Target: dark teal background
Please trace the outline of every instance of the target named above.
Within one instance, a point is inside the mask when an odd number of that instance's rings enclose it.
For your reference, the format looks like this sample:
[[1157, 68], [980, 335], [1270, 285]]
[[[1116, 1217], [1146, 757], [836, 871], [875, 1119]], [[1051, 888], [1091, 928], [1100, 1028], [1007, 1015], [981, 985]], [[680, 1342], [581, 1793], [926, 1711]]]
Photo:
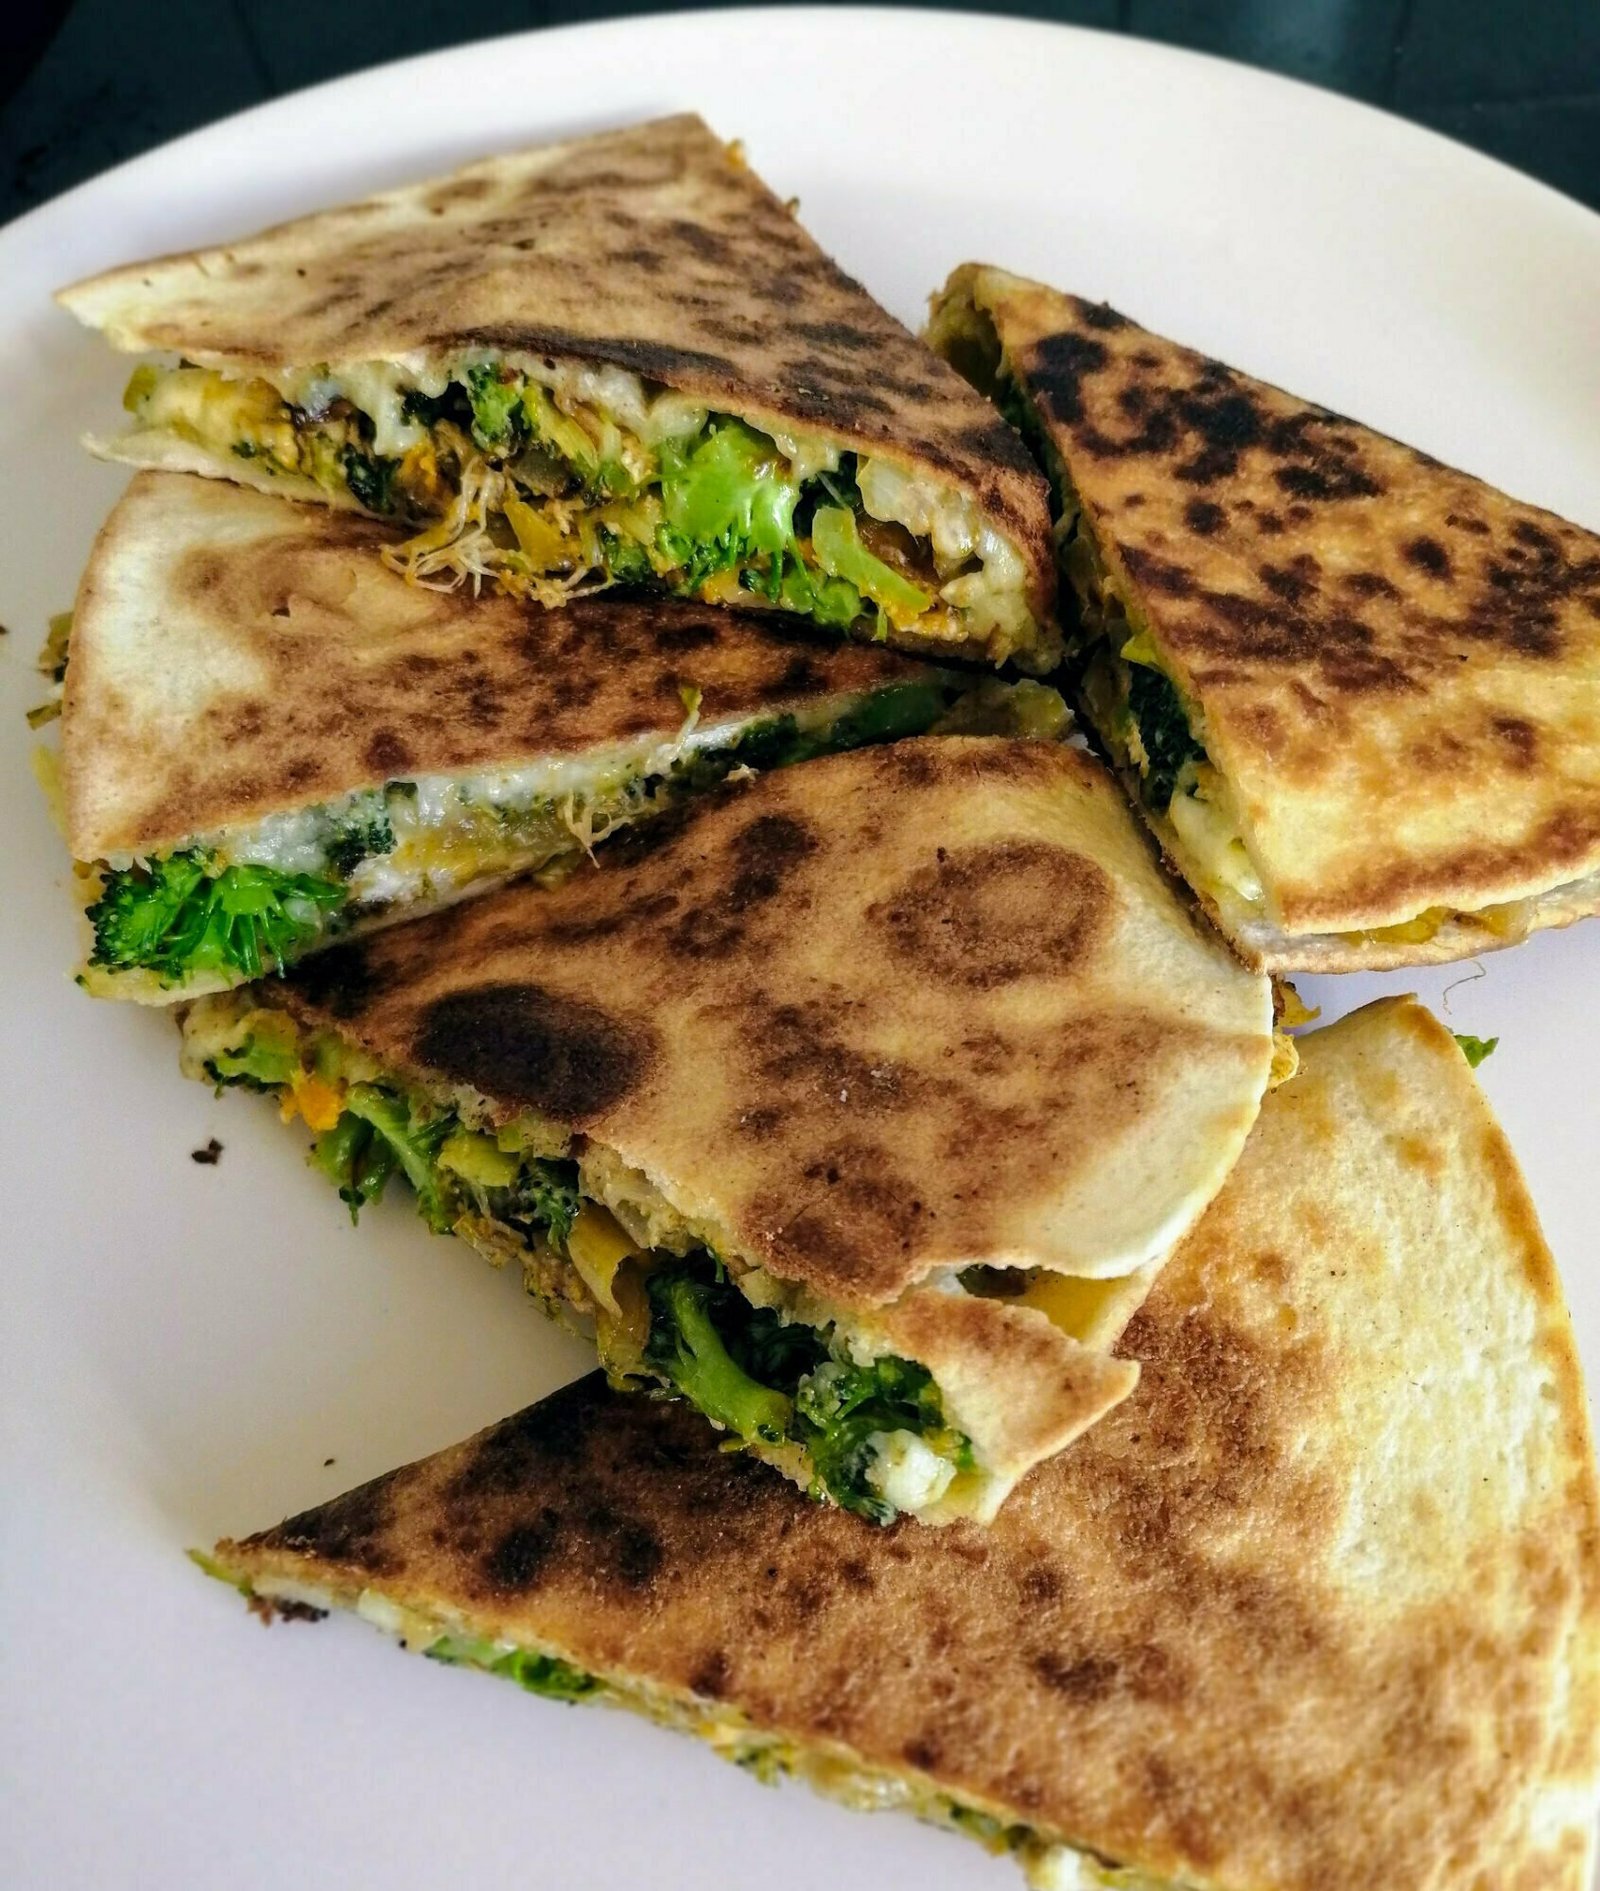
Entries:
[[[579, 0], [113, 0], [30, 8], [25, 26], [7, 22], [10, 42], [0, 84], [0, 222], [123, 158], [237, 109], [377, 61], [517, 29], [669, 9], [644, 3], [584, 4]], [[1600, 0], [1016, 0], [989, 10], [1109, 28], [1223, 55], [1323, 85], [1400, 113], [1494, 154], [1600, 209]]]

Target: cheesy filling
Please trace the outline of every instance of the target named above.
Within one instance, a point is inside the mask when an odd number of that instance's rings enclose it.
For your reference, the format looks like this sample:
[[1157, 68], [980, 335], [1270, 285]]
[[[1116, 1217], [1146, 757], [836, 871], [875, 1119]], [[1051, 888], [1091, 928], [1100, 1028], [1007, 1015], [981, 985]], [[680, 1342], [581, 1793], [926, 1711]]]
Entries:
[[375, 364], [269, 373], [247, 380], [189, 364], [136, 369], [125, 398], [136, 432], [189, 441], [220, 462], [241, 461], [290, 490], [316, 491], [416, 528], [392, 562], [420, 582], [489, 578], [548, 603], [610, 582], [644, 584], [706, 599], [799, 611], [826, 625], [917, 647], [979, 644], [993, 660], [1041, 661], [1023, 557], [967, 494], [920, 472], [798, 432], [761, 429], [617, 368], [478, 353], [441, 364]]
[[223, 980], [249, 978], [313, 949], [358, 923], [379, 921], [394, 909], [442, 905], [516, 873], [562, 873], [612, 831], [655, 815], [689, 790], [709, 787], [739, 766], [764, 767], [925, 731], [960, 695], [959, 681], [937, 672], [928, 681], [902, 684], [753, 722], [701, 722], [697, 692], [688, 692], [683, 728], [665, 742], [463, 776], [436, 775], [404, 780], [197, 837], [170, 855], [112, 857], [83, 865], [81, 873], [95, 945], [90, 961], [90, 982], [138, 973], [181, 985], [197, 970]]
[[546, 1699], [570, 1703], [590, 1701], [625, 1709], [670, 1729], [690, 1734], [767, 1785], [790, 1775], [853, 1811], [899, 1810], [974, 1839], [992, 1854], [1014, 1856], [1033, 1891], [1184, 1891], [1182, 1886], [1122, 1867], [1010, 1817], [1003, 1808], [951, 1793], [915, 1772], [894, 1770], [865, 1761], [840, 1742], [821, 1739], [805, 1743], [759, 1727], [736, 1707], [624, 1673], [601, 1674], [585, 1669], [552, 1647], [483, 1635], [465, 1618], [403, 1606], [372, 1586], [344, 1595], [323, 1584], [270, 1575], [242, 1575], [203, 1553], [190, 1552], [204, 1572], [238, 1590], [259, 1610], [321, 1614], [345, 1607], [416, 1655], [501, 1676]]
[[445, 1091], [399, 1081], [334, 1032], [302, 1027], [284, 1011], [240, 990], [201, 998], [182, 1017], [185, 1073], [219, 1085], [239, 1084], [277, 1096], [286, 1120], [299, 1115], [316, 1135], [311, 1155], [356, 1216], [400, 1173], [432, 1229], [461, 1235], [497, 1264], [518, 1260], [528, 1290], [553, 1314], [593, 1337], [612, 1382], [684, 1398], [733, 1438], [808, 1490], [881, 1524], [904, 1512], [931, 1521], [991, 1511], [997, 1498], [972, 1442], [947, 1416], [939, 1389], [925, 1367], [891, 1353], [866, 1325], [791, 1294], [755, 1265], [718, 1254], [711, 1229], [678, 1212], [639, 1172], [535, 1115], [503, 1116], [470, 1091]]

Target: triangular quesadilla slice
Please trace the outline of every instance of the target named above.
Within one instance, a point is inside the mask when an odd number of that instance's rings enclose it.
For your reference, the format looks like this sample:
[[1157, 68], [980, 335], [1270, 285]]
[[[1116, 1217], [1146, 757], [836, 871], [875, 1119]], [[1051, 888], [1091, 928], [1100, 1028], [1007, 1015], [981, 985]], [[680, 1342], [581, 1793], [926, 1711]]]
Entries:
[[1031, 433], [1056, 485], [1061, 556], [1080, 612], [1072, 653], [1078, 700], [1168, 854], [1248, 961], [1271, 970], [1335, 971], [1441, 961], [1481, 953], [1600, 910], [1600, 537], [1381, 435], [1145, 330], [1120, 313], [989, 268], [967, 265], [936, 299], [929, 339]]
[[[671, 599], [580, 598], [568, 610], [409, 585], [376, 555], [396, 541], [393, 527], [185, 475], [141, 473], [102, 529], [77, 597], [66, 674], [60, 750], [68, 835], [91, 925], [83, 982], [96, 994], [158, 1002], [239, 984], [334, 941], [486, 890], [519, 872], [566, 872], [606, 833], [644, 821], [730, 773], [924, 731], [973, 688], [972, 679], [889, 651], [821, 641], [777, 620]], [[979, 692], [990, 718], [1061, 709], [1053, 694], [1032, 683], [1019, 696], [994, 681]]]
[[609, 849], [611, 865], [548, 891], [520, 886], [313, 958], [286, 979], [199, 1001], [183, 1015], [185, 1069], [203, 1080], [269, 1089], [320, 1130], [315, 1158], [354, 1208], [400, 1171], [432, 1228], [459, 1233], [495, 1261], [515, 1261], [546, 1308], [593, 1331], [605, 1366], [620, 1383], [674, 1393], [806, 1488], [878, 1520], [991, 1515], [1023, 1472], [1077, 1435], [1130, 1391], [1137, 1370], [1110, 1350], [1160, 1262], [1225, 1179], [1253, 1122], [1275, 1057], [1271, 992], [1183, 902], [1103, 768], [1065, 743], [954, 736], [918, 738], [784, 769], [706, 797]]
[[[593, 1377], [455, 1447], [203, 1559], [268, 1617], [349, 1607], [434, 1659], [480, 1667], [557, 1698], [611, 1700], [696, 1733], [764, 1778], [792, 1772], [857, 1806], [904, 1806], [1016, 1857], [1040, 1891], [1362, 1891], [1376, 1883], [1441, 1891], [1588, 1891], [1600, 1761], [1600, 1509], [1578, 1362], [1555, 1271], [1512, 1156], [1449, 1033], [1410, 1000], [1386, 1000], [1302, 1041], [1302, 1074], [1268, 1098], [1244, 1157], [1127, 1332], [1144, 1374], [1133, 1396], [1069, 1452], [1035, 1471], [989, 1529], [875, 1531], [805, 1502], [763, 1467], [725, 1455], [680, 1410], [616, 1396]], [[530, 1756], [560, 1733], [530, 1715]]]
[[61, 292], [65, 306], [122, 350], [167, 356], [138, 370], [127, 392], [132, 428], [104, 446], [116, 458], [227, 476], [405, 522], [415, 535], [389, 555], [401, 569], [433, 580], [488, 576], [550, 604], [607, 579], [798, 612], [832, 629], [1047, 670], [1057, 655], [1047, 493], [1020, 440], [975, 394], [822, 252], [783, 203], [694, 115], [503, 156], [211, 250], [126, 266]]

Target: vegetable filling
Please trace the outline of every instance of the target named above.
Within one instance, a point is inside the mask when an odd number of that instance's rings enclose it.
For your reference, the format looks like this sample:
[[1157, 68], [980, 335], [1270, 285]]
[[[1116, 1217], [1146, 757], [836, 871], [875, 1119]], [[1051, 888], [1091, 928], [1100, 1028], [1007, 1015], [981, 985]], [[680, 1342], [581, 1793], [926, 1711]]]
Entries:
[[179, 436], [270, 477], [307, 480], [331, 495], [416, 529], [392, 561], [416, 579], [493, 576], [504, 588], [549, 602], [608, 583], [645, 585], [720, 603], [743, 602], [798, 612], [829, 628], [917, 644], [979, 641], [998, 662], [1037, 642], [1023, 562], [1013, 546], [987, 525], [970, 497], [888, 464], [800, 436], [775, 436], [622, 371], [481, 358], [458, 363], [420, 386], [381, 366], [242, 381], [193, 365], [137, 368], [124, 398], [138, 429]]
[[653, 1387], [686, 1400], [718, 1426], [834, 1502], [879, 1524], [939, 1500], [957, 1476], [977, 1470], [969, 1440], [946, 1421], [937, 1387], [924, 1367], [894, 1355], [863, 1358], [837, 1326], [810, 1324], [747, 1298], [723, 1261], [701, 1242], [686, 1242], [683, 1254], [636, 1242], [588, 1188], [570, 1143], [537, 1118], [497, 1125], [469, 1121], [460, 1103], [446, 1103], [398, 1083], [331, 1032], [301, 1033], [286, 1013], [254, 1005], [242, 994], [201, 999], [185, 1017], [186, 1067], [215, 1083], [270, 1092], [316, 1132], [311, 1160], [336, 1187], [354, 1219], [401, 1175], [431, 1230], [466, 1234], [495, 1257], [520, 1255], [532, 1290], [552, 1308], [592, 1318], [602, 1362], [615, 1384]]
[[98, 864], [99, 888], [88, 914], [94, 936], [89, 965], [111, 972], [147, 971], [169, 986], [204, 975], [253, 979], [397, 904], [445, 899], [478, 880], [569, 864], [607, 833], [661, 811], [682, 793], [712, 788], [738, 766], [764, 769], [923, 732], [944, 715], [961, 685], [944, 677], [887, 687], [820, 715], [768, 717], [713, 745], [670, 744], [671, 760], [642, 757], [606, 777], [555, 785], [549, 767], [465, 780], [402, 781], [214, 838], [182, 851], [124, 865]]

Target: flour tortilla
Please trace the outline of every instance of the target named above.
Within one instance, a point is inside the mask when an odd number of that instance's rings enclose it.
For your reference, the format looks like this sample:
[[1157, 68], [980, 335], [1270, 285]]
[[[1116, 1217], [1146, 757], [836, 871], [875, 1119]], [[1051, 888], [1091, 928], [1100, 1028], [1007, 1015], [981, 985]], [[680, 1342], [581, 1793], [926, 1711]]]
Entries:
[[807, 1503], [765, 1468], [720, 1452], [691, 1415], [581, 1383], [454, 1448], [215, 1553], [221, 1574], [296, 1607], [356, 1604], [423, 1646], [442, 1628], [565, 1658], [626, 1701], [752, 1756], [767, 1742], [827, 1789], [901, 1784], [927, 1810], [934, 1794], [996, 1821], [1051, 1884], [1106, 1886], [1099, 1863], [1152, 1885], [1227, 1891], [1369, 1891], [1374, 1881], [1438, 1891], [1520, 1886], [1587, 1891], [1600, 1753], [1600, 1506], [1578, 1362], [1559, 1284], [1515, 1162], [1449, 1032], [1411, 1000], [1386, 1000], [1302, 1041], [1302, 1074], [1268, 1098], [1244, 1157], [1125, 1335], [1144, 1372], [1137, 1393], [1069, 1452], [1036, 1470], [990, 1528], [874, 1530]]
[[[1059, 742], [930, 736], [816, 761], [718, 793], [611, 847], [609, 868], [550, 891], [518, 887], [314, 959], [259, 994], [309, 1026], [335, 1031], [402, 1079], [469, 1096], [503, 1118], [531, 1108], [636, 1173], [727, 1262], [760, 1271], [822, 1321], [847, 1317], [876, 1347], [928, 1364], [1000, 1495], [1024, 1469], [1069, 1441], [1131, 1389], [1136, 1372], [1109, 1350], [1160, 1262], [1223, 1183], [1254, 1121], [1274, 1057], [1268, 981], [1244, 970], [1163, 875], [1115, 785], [1091, 758]], [[955, 1274], [974, 1265], [1116, 1283], [1114, 1318], [1087, 1288], [1069, 1331], [1030, 1304], [958, 1290]]]
[[[1336, 971], [1438, 962], [1478, 953], [1600, 910], [1600, 537], [1379, 434], [1143, 329], [1116, 311], [984, 266], [965, 265], [936, 299], [935, 333], [963, 311], [989, 328], [1121, 593], [1203, 721], [1207, 751], [1233, 791], [1248, 852], [1266, 891], [1264, 907], [1198, 887], [1211, 913], [1250, 962], [1272, 970]], [[1180, 870], [1185, 861], [1163, 816], [1151, 822]]]
[[[824, 254], [787, 208], [697, 116], [686, 114], [488, 159], [453, 174], [305, 217], [233, 244], [124, 266], [61, 291], [60, 302], [122, 351], [168, 353], [243, 378], [265, 371], [394, 364], [414, 372], [476, 352], [626, 369], [780, 435], [801, 431], [918, 471], [969, 497], [1026, 562], [1039, 639], [1029, 667], [1046, 667], [1057, 652], [1047, 493], [1020, 440], [969, 387]], [[239, 459], [145, 432], [101, 443], [113, 456], [283, 488], [283, 482]]]

